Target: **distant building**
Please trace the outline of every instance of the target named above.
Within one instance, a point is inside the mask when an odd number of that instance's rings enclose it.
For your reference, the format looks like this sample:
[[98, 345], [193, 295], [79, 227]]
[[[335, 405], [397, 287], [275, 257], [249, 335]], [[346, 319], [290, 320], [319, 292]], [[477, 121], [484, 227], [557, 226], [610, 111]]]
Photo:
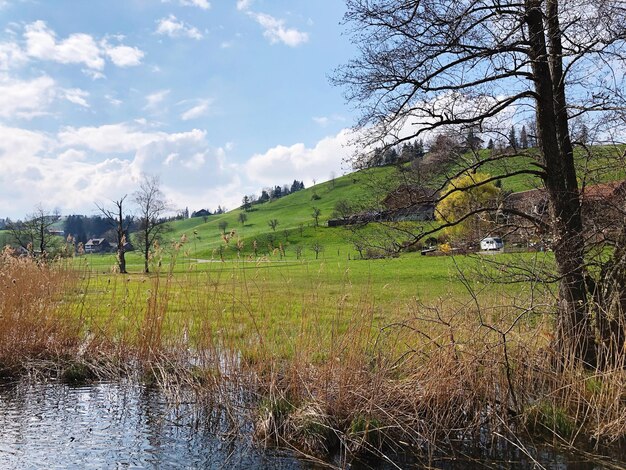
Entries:
[[109, 243], [107, 242], [105, 238], [95, 238], [87, 241], [84, 246], [84, 250], [86, 254], [95, 253], [104, 253], [109, 251], [110, 247]]
[[424, 221], [431, 221], [435, 219], [435, 210], [436, 192], [428, 188], [412, 185], [405, 185], [400, 186], [385, 197], [382, 202], [385, 209], [382, 214], [383, 219], [397, 221], [403, 220]]
[[[583, 222], [586, 236], [601, 239], [609, 237], [619, 228], [626, 208], [626, 180], [608, 182], [586, 186], [581, 189], [581, 202]], [[503, 208], [513, 209], [521, 213], [527, 214], [544, 223], [550, 224], [550, 209], [547, 190], [540, 188], [510, 194], [503, 200]], [[516, 228], [512, 233], [512, 237], [521, 241], [530, 237], [545, 235], [540, 227], [534, 225], [520, 216], [505, 216], [505, 224]]]

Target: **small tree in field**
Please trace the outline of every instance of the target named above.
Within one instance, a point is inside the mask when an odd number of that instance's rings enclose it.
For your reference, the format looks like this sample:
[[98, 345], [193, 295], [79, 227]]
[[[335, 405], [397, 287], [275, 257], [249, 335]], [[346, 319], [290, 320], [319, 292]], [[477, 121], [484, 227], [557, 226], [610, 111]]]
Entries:
[[324, 250], [323, 245], [316, 241], [311, 247], [311, 248], [315, 253], [315, 259], [317, 260], [319, 256], [319, 254]]
[[128, 233], [132, 219], [124, 216], [124, 202], [127, 196], [126, 195], [118, 200], [112, 201], [115, 207], [113, 210], [109, 209], [102, 205], [96, 203], [96, 206], [106, 219], [115, 232], [116, 250], [116, 254], [119, 272], [122, 274], [126, 273], [126, 262], [125, 258], [126, 246], [128, 239]]
[[133, 199], [137, 207], [138, 230], [137, 235], [139, 244], [141, 245], [144, 258], [144, 272], [149, 274], [149, 268], [150, 250], [153, 245], [162, 238], [162, 236], [169, 228], [168, 224], [164, 221], [165, 214], [171, 209], [163, 193], [160, 188], [160, 181], [158, 177], [152, 176], [144, 176], [139, 189], [135, 191]]
[[321, 215], [321, 209], [320, 209], [317, 207], [313, 207], [312, 210], [312, 216], [314, 219], [314, 226], [317, 227], [319, 226], [319, 219]]
[[238, 216], [238, 221], [242, 224], [240, 225], [244, 225], [248, 218], [247, 214], [244, 212], [240, 212]]
[[279, 221], [276, 219], [272, 219], [268, 221], [268, 224], [272, 230], [273, 231], [275, 231], [278, 225], [279, 225]]
[[226, 230], [228, 226], [228, 222], [224, 220], [221, 220], [218, 224], [218, 228], [221, 230], [223, 235], [227, 234], [226, 233]]

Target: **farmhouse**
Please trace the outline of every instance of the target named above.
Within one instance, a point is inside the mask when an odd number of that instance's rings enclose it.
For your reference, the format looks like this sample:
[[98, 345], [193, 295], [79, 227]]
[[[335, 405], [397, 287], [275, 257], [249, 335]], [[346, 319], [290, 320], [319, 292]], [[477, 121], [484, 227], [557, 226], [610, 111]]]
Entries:
[[[584, 227], [588, 237], [605, 237], [618, 228], [626, 213], [626, 180], [584, 186], [581, 191], [582, 208]], [[503, 200], [503, 207], [514, 209], [534, 217], [544, 222], [549, 222], [549, 206], [547, 192], [543, 189], [534, 189], [510, 194]], [[512, 228], [514, 236], [524, 238], [535, 235], [541, 235], [540, 229], [521, 217], [505, 217], [505, 224]]]
[[106, 252], [110, 249], [106, 239], [102, 238], [94, 238], [87, 241], [84, 246], [85, 253], [102, 253]]
[[434, 191], [425, 187], [405, 184], [400, 186], [385, 197], [382, 202], [385, 209], [384, 216], [387, 220], [401, 221], [399, 220], [427, 221], [434, 220], [436, 195]]

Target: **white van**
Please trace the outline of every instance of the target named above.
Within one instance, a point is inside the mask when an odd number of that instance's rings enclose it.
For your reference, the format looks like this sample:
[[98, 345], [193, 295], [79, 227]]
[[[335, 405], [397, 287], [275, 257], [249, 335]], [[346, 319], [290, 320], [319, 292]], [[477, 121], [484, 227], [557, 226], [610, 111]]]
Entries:
[[483, 251], [500, 250], [504, 248], [504, 243], [500, 237], [488, 237], [481, 240], [480, 245], [481, 250]]

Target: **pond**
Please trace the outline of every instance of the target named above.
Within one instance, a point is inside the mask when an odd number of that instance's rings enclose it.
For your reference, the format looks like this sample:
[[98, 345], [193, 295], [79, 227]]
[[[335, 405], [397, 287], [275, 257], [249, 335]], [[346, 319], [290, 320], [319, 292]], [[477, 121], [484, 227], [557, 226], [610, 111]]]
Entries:
[[[0, 385], [0, 469], [37, 469], [164, 468], [205, 469], [209, 468], [292, 469], [321, 468], [317, 465], [297, 459], [295, 455], [288, 452], [261, 449], [253, 443], [250, 429], [243, 426], [229, 438], [228, 429], [210, 417], [191, 399], [173, 406], [163, 393], [154, 388], [125, 383], [106, 383], [77, 387], [53, 383], [20, 383]], [[473, 457], [433, 458], [431, 468], [454, 469], [483, 468], [506, 468], [510, 469], [543, 468], [570, 470], [604, 469], [602, 464], [595, 464], [548, 450], [531, 449], [532, 459], [514, 447], [497, 451], [497, 457], [491, 452]], [[425, 468], [418, 459], [409, 455], [395, 455], [390, 462], [378, 460], [345, 464], [338, 454], [332, 462], [333, 466], [355, 468]]]
[[216, 432], [202, 426], [194, 403], [184, 403], [172, 408], [163, 394], [154, 389], [126, 384], [100, 384], [83, 387], [73, 387], [57, 384], [21, 384], [0, 387], [0, 469], [55, 468], [97, 469], [108, 468], [279, 468], [290, 469], [301, 468], [301, 464], [293, 457], [278, 453], [262, 452], [243, 439], [227, 440]]

